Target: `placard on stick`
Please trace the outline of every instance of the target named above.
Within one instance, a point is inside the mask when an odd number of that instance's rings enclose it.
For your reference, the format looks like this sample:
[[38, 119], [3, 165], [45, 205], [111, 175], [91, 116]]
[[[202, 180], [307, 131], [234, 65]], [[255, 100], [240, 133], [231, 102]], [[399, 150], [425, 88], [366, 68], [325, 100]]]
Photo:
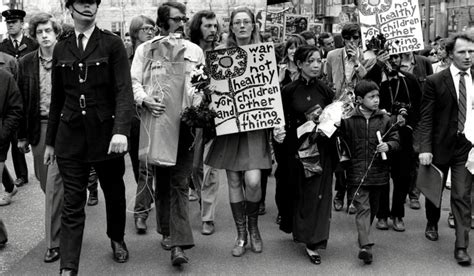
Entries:
[[217, 135], [222, 135], [241, 132], [246, 132], [260, 129], [271, 128], [284, 125], [284, 117], [276, 62], [273, 43], [263, 43], [210, 51], [206, 52], [206, 61], [211, 79], [211, 85], [216, 91], [212, 96], [210, 107], [216, 110], [217, 114], [215, 121]]
[[395, 54], [421, 50], [425, 47], [424, 46], [422, 30], [418, 0], [381, 0], [376, 3], [369, 0], [361, 0], [359, 6], [360, 18], [362, 37], [362, 41], [365, 49], [366, 42], [381, 33], [385, 35], [390, 54]]

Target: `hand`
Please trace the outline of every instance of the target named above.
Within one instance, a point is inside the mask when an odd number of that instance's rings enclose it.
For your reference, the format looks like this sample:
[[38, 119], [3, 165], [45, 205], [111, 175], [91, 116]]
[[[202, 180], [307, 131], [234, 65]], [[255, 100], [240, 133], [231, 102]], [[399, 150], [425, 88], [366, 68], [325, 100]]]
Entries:
[[118, 153], [118, 154], [126, 152], [128, 149], [128, 145], [127, 138], [125, 135], [119, 134], [114, 134], [112, 137], [112, 138], [109, 145], [108, 154], [114, 153]]
[[28, 153], [29, 151], [30, 153], [29, 142], [26, 140], [19, 141], [21, 140], [19, 140], [17, 144], [17, 146], [20, 152], [24, 154]]
[[389, 151], [389, 147], [387, 143], [383, 142], [379, 144], [378, 144], [376, 149], [378, 153], [379, 152], [387, 152]]
[[46, 165], [50, 165], [54, 164], [55, 160], [55, 158], [54, 147], [48, 145], [47, 144], [45, 148], [44, 159], [44, 164]]
[[162, 115], [165, 111], [166, 107], [165, 106], [157, 96], [151, 97], [152, 96], [148, 96], [144, 98], [143, 102], [146, 108], [151, 112], [154, 117], [158, 117]]
[[397, 115], [397, 121], [398, 125], [402, 127], [406, 125], [406, 121], [405, 117], [401, 115]]
[[390, 56], [388, 52], [387, 51], [383, 51], [379, 53], [376, 58], [377, 58], [377, 60], [383, 63], [384, 63], [389, 60]]
[[357, 48], [358, 50], [357, 46], [353, 45], [354, 44], [350, 44], [346, 46], [347, 55], [348, 55], [350, 60], [355, 63], [357, 62], [357, 55], [358, 53]]
[[419, 156], [419, 160], [421, 165], [430, 165], [432, 162], [433, 154], [428, 152], [424, 153], [420, 153]]
[[273, 136], [275, 141], [280, 144], [283, 143], [284, 140], [286, 136], [286, 132], [284, 126], [282, 127], [275, 127], [273, 130]]

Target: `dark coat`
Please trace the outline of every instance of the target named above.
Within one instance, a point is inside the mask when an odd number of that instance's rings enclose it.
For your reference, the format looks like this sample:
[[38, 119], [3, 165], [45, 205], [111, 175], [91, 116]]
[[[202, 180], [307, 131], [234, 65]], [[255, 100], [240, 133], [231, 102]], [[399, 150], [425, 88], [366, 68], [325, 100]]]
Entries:
[[37, 145], [40, 138], [41, 127], [40, 106], [40, 97], [39, 74], [39, 60], [38, 49], [21, 58], [19, 61], [19, 73], [18, 86], [23, 97], [24, 113], [25, 116], [21, 122], [18, 134], [18, 139], [27, 139], [31, 145]]
[[13, 57], [5, 53], [1, 52], [0, 53], [0, 69], [4, 69], [5, 70], [13, 75], [15, 79], [17, 79], [18, 71], [18, 65], [17, 60]]
[[18, 59], [23, 56], [33, 51], [38, 49], [39, 46], [38, 46], [37, 42], [30, 38], [24, 35], [21, 41], [18, 49], [15, 49], [15, 48], [12, 41], [11, 41], [9, 37], [5, 38], [0, 44], [0, 52], [4, 52]]
[[116, 154], [107, 155], [108, 149], [113, 134], [129, 135], [133, 112], [133, 96], [131, 84], [130, 68], [126, 51], [120, 38], [111, 32], [95, 27], [83, 54], [79, 50], [74, 32], [56, 44], [53, 55], [52, 84], [52, 93], [48, 127], [46, 138], [46, 144], [55, 147], [55, 154], [59, 157], [90, 162], [101, 161], [116, 157]]
[[16, 83], [12, 75], [3, 69], [0, 69], [0, 140], [0, 161], [4, 161], [7, 153], [11, 137], [17, 129], [22, 115], [22, 109], [23, 109], [21, 96]]
[[[348, 162], [346, 171], [347, 177], [347, 185], [359, 185], [361, 180], [368, 168], [374, 154], [379, 143], [376, 134], [377, 130], [381, 132], [382, 136], [389, 130], [392, 124], [389, 116], [380, 110], [376, 112], [367, 120], [357, 106], [354, 113], [350, 118], [342, 120], [340, 129], [343, 137], [347, 143], [351, 154], [351, 158]], [[362, 186], [375, 185], [384, 185], [389, 183], [389, 162], [382, 160], [381, 155], [377, 154]], [[397, 150], [399, 146], [399, 137], [397, 131], [393, 130], [387, 134], [383, 140], [389, 145], [390, 151]]]
[[[415, 137], [417, 138], [417, 150], [421, 153], [433, 153], [433, 163], [439, 165], [447, 165], [452, 158], [456, 144], [457, 139], [458, 121], [458, 99], [450, 69], [447, 69], [428, 77], [425, 86], [421, 103], [420, 118]], [[474, 70], [471, 69], [471, 76], [474, 76]]]

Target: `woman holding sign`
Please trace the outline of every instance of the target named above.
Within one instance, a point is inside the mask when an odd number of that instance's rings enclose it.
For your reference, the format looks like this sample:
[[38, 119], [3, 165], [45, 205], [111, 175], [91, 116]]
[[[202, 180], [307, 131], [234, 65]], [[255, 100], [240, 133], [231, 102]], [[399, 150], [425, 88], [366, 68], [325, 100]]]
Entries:
[[[235, 133], [216, 137], [211, 146], [205, 162], [213, 168], [226, 169], [229, 188], [229, 198], [232, 212], [237, 229], [238, 235], [231, 255], [238, 257], [244, 255], [247, 242], [247, 217], [248, 219], [248, 232], [250, 236], [250, 243], [252, 251], [258, 253], [262, 252], [262, 242], [257, 224], [258, 218], [259, 203], [261, 198], [261, 170], [271, 168], [271, 155], [268, 130], [255, 130], [257, 131]], [[218, 49], [260, 43], [259, 34], [253, 13], [245, 7], [235, 9], [231, 14], [227, 45], [215, 48]], [[243, 185], [245, 180], [245, 192]]]
[[[313, 264], [321, 264], [321, 259], [318, 250], [325, 249], [328, 242], [331, 211], [332, 183], [333, 171], [335, 164], [335, 146], [334, 142], [321, 133], [315, 135], [316, 144], [319, 151], [319, 168], [316, 173], [307, 174], [300, 160], [296, 157], [301, 146], [307, 136], [297, 137], [297, 129], [304, 124], [311, 120], [317, 124], [319, 115], [324, 107], [330, 104], [334, 96], [333, 91], [317, 78], [321, 69], [321, 56], [317, 47], [309, 45], [303, 45], [296, 50], [294, 58], [301, 76], [283, 88], [282, 95], [287, 134], [282, 146], [285, 150], [284, 159], [288, 160], [288, 169], [287, 174], [292, 176], [293, 192], [287, 195], [285, 206], [293, 206], [292, 210], [280, 211], [282, 216], [282, 223], [279, 227], [284, 231], [293, 233], [294, 240], [306, 244], [306, 252]], [[288, 227], [282, 228], [283, 224]]]

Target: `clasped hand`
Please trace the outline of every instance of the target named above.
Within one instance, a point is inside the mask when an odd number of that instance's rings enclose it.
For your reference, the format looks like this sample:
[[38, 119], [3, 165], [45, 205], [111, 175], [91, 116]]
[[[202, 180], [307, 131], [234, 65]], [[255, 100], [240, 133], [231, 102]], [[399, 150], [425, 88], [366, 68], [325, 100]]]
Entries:
[[378, 153], [379, 152], [387, 152], [389, 151], [389, 147], [387, 143], [385, 142], [380, 143], [378, 144], [376, 149]]
[[165, 105], [161, 102], [160, 98], [156, 96], [148, 96], [144, 98], [143, 102], [146, 108], [151, 112], [152, 116], [156, 117], [160, 117], [165, 111], [166, 109]]

